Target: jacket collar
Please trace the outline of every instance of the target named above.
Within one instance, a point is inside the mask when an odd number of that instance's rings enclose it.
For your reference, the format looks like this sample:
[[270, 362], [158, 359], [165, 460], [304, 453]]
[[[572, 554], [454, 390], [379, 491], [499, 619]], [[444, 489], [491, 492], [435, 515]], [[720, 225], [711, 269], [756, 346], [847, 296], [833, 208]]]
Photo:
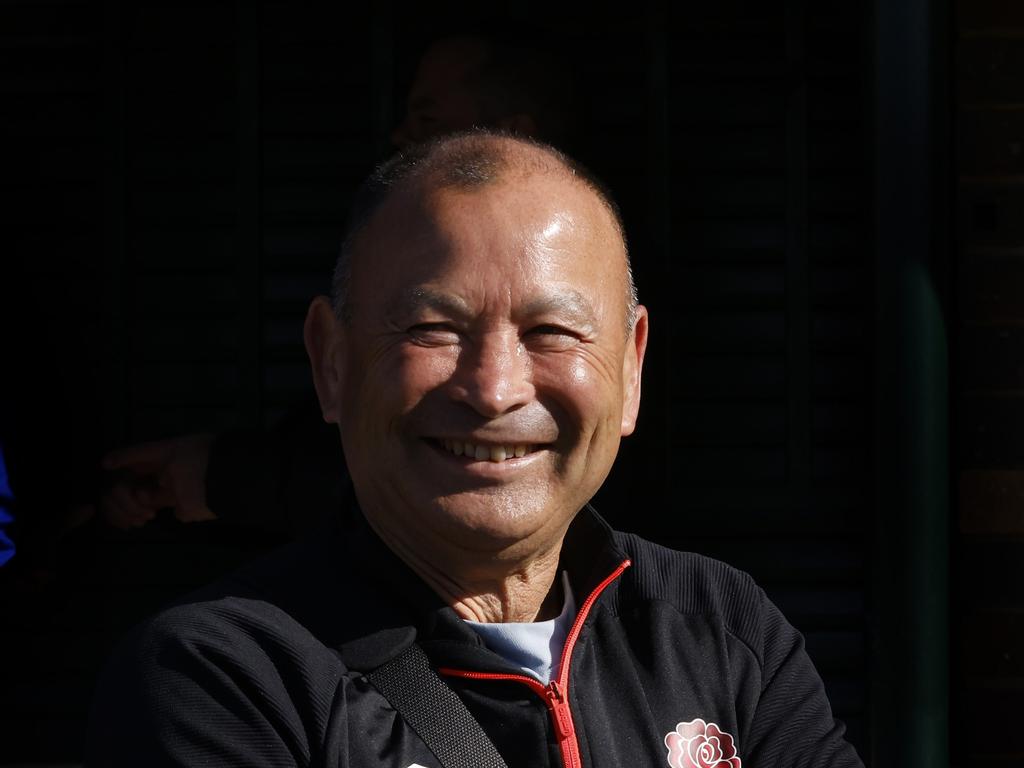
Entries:
[[[336, 647], [350, 670], [368, 671], [389, 660], [416, 639], [435, 662], [471, 668], [518, 671], [486, 647], [480, 637], [377, 536], [353, 501], [335, 533], [342, 541], [335, 540], [346, 554], [337, 574], [344, 588], [337, 591], [340, 611], [347, 617], [346, 625], [331, 644]], [[559, 570], [568, 570], [571, 583], [580, 603], [626, 557], [616, 545], [612, 530], [593, 508], [588, 505], [579, 512], [567, 531], [560, 559]]]

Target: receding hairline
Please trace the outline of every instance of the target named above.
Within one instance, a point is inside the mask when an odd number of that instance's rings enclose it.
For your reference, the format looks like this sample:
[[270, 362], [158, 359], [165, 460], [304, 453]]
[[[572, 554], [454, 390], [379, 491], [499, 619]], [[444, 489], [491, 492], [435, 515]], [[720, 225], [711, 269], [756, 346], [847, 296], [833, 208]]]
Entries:
[[[619, 211], [605, 188], [590, 172], [552, 146], [521, 137], [498, 133], [476, 131], [456, 135], [425, 145], [423, 154], [391, 189], [392, 193], [407, 190], [428, 194], [436, 190], [451, 189], [470, 191], [545, 175], [560, 177], [591, 193], [609, 213], [617, 230], [622, 234]], [[393, 195], [388, 194], [382, 199], [379, 208]]]

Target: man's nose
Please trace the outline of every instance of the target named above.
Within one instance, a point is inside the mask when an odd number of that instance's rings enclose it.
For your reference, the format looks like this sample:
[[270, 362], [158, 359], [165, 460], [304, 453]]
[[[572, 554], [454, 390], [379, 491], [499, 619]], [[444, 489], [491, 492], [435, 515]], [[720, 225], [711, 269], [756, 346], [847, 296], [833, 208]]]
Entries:
[[478, 343], [464, 350], [452, 383], [452, 398], [466, 403], [484, 417], [494, 418], [528, 403], [534, 396], [530, 357], [516, 334], [493, 334], [482, 337]]

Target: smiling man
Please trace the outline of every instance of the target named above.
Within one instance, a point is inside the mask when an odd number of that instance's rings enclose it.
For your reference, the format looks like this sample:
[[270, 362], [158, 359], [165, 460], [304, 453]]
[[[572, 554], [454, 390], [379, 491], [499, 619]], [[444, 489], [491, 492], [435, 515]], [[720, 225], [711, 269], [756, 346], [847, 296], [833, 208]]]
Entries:
[[620, 219], [612, 201], [586, 172], [549, 146], [478, 132], [414, 148], [379, 169], [362, 188], [337, 267], [333, 297], [313, 301], [304, 333], [324, 418], [338, 426], [352, 480], [353, 510], [326, 531], [161, 614], [136, 631], [116, 655], [99, 688], [90, 740], [90, 765], [469, 766], [481, 747], [509, 766], [739, 768], [743, 765], [858, 766], [798, 636], [747, 576], [698, 555], [673, 552], [610, 529], [587, 504], [611, 469], [621, 439], [636, 425], [648, 314], [636, 301]]

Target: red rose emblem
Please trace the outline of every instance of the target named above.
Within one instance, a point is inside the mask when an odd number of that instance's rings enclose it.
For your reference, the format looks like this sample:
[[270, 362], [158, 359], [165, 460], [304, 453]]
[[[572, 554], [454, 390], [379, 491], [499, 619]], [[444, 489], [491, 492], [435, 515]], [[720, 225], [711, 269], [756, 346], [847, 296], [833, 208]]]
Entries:
[[737, 756], [733, 737], [719, 729], [715, 723], [707, 723], [699, 718], [689, 722], [677, 724], [676, 729], [665, 736], [665, 744], [668, 749], [667, 761], [670, 768], [741, 768], [741, 759]]

